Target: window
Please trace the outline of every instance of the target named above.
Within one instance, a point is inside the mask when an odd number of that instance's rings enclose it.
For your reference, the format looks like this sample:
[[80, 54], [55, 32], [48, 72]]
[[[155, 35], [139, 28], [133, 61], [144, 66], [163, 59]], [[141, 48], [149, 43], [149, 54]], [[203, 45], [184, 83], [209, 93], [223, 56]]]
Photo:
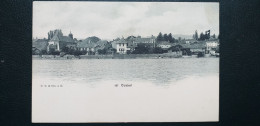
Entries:
[[124, 47], [124, 42], [123, 45]]
[[121, 43], [119, 43], [119, 46], [121, 46]]

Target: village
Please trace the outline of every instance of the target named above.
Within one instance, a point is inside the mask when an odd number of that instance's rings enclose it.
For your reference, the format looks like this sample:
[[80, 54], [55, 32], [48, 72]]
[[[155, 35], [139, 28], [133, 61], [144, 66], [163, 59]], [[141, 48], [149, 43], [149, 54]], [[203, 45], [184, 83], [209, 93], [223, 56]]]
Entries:
[[205, 31], [205, 33], [201, 32], [199, 36], [197, 31], [197, 29], [191, 38], [174, 38], [171, 33], [167, 34], [162, 34], [161, 32], [156, 36], [152, 35], [148, 37], [136, 36], [129, 36], [126, 38], [123, 37], [114, 39], [111, 41], [103, 40], [95, 36], [89, 37], [82, 40], [78, 40], [74, 38], [71, 32], [67, 35], [63, 35], [61, 28], [48, 32], [48, 38], [39, 39], [34, 37], [32, 44], [32, 54], [34, 57], [47, 58], [63, 57], [70, 58], [80, 58], [84, 57], [89, 58], [130, 58], [143, 57], [165, 58], [188, 57], [219, 57], [219, 35], [218, 37], [214, 34], [210, 36], [210, 30]]

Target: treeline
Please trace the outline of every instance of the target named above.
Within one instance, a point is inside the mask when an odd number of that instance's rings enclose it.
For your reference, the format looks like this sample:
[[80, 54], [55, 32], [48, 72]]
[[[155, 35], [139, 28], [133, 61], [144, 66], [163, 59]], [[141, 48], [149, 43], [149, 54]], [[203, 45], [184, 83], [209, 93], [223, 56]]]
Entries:
[[[193, 39], [202, 41], [210, 39], [211, 37], [214, 38], [215, 40], [216, 36], [214, 33], [212, 36], [210, 34], [210, 30], [205, 31], [205, 35], [202, 31], [198, 37], [198, 34], [197, 29], [193, 35]], [[219, 35], [217, 38], [219, 39]]]
[[171, 33], [167, 34], [163, 34], [160, 32], [157, 37], [156, 39], [158, 42], [165, 41], [169, 41], [170, 43], [174, 43], [175, 42], [175, 38], [173, 37]]
[[139, 43], [133, 52], [128, 52], [128, 54], [160, 54], [168, 52], [167, 50], [163, 50], [161, 47], [157, 47], [153, 48], [152, 46], [148, 46], [145, 44], [141, 43], [140, 45]]

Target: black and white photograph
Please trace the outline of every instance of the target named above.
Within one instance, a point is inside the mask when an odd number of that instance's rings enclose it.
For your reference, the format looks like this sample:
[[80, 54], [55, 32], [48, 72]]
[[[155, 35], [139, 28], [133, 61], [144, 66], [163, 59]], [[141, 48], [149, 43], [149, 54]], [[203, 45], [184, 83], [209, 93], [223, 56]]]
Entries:
[[79, 1], [75, 2], [69, 1], [34, 1], [32, 12], [32, 123], [87, 123], [128, 122], [219, 122], [219, 58], [221, 54], [220, 49], [219, 16], [219, 2], [109, 2]]

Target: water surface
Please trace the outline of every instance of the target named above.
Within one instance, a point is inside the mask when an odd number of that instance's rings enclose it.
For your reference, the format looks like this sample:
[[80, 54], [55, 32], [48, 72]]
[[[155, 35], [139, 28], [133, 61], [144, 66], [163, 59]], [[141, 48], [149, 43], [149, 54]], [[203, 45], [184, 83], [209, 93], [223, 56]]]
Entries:
[[131, 83], [145, 81], [158, 85], [169, 85], [179, 80], [192, 76], [196, 76], [200, 77], [208, 75], [213, 75], [218, 76], [219, 66], [219, 58], [174, 58], [172, 59], [91, 59], [69, 60], [33, 60], [33, 76], [38, 76], [51, 79], [73, 84], [91, 84], [95, 83], [99, 84], [99, 82], [104, 80], [111, 81], [121, 81], [123, 80]]

